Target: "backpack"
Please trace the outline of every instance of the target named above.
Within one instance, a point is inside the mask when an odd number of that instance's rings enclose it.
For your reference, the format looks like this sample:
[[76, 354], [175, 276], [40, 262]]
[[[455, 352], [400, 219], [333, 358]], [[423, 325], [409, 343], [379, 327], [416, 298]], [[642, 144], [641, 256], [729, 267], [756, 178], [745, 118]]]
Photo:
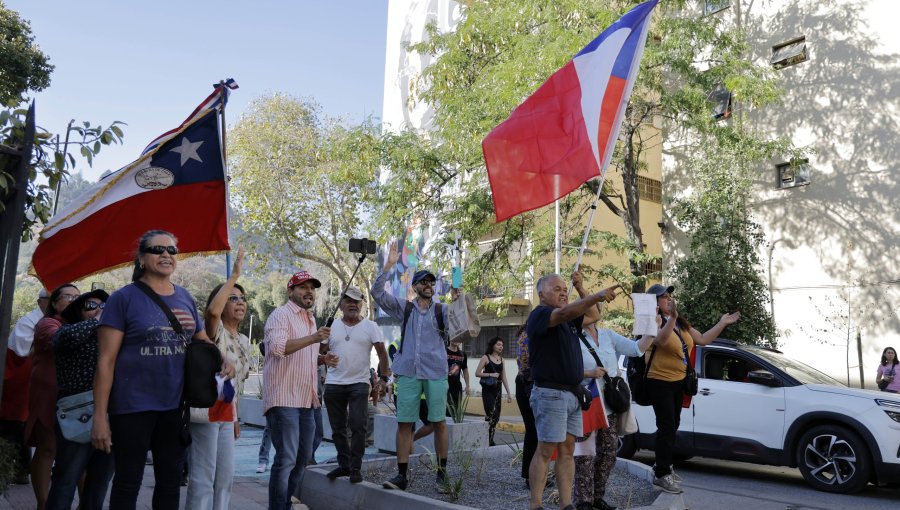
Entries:
[[[447, 332], [444, 324], [443, 309], [444, 304], [435, 302], [434, 311], [439, 333], [442, 338], [444, 338], [446, 345], [447, 337]], [[412, 301], [408, 301], [404, 310], [404, 315], [401, 330], [398, 353], [402, 353], [403, 344], [405, 337], [405, 332], [408, 321], [415, 305]]]
[[627, 357], [626, 371], [629, 387], [630, 385], [632, 399], [636, 404], [644, 406], [651, 405], [650, 395], [646, 387], [646, 378], [656, 352], [657, 346], [653, 345], [649, 361], [645, 360], [644, 356]]

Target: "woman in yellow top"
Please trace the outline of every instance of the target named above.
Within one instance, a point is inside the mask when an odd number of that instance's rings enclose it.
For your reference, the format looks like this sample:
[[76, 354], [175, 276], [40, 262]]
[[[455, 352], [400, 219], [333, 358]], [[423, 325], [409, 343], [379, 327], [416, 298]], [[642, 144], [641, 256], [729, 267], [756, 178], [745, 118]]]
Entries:
[[695, 345], [707, 345], [717, 338], [724, 328], [740, 319], [740, 312], [724, 315], [712, 328], [701, 334], [685, 318], [678, 316], [677, 305], [672, 295], [674, 287], [655, 284], [648, 289], [647, 293], [656, 295], [659, 312], [666, 321], [676, 321], [674, 329], [667, 339], [645, 353], [645, 357], [650, 365], [647, 377], [646, 386], [656, 418], [657, 431], [655, 449], [656, 461], [654, 467], [654, 485], [668, 493], [682, 493], [679, 482], [672, 468], [672, 454], [679, 424], [683, 398], [683, 386], [690, 360], [689, 354]]

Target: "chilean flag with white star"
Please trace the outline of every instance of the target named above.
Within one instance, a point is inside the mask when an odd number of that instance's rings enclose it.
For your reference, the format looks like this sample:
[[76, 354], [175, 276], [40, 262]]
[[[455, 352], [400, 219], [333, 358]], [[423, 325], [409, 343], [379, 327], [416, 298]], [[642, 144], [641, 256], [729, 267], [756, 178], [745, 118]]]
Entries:
[[569, 193], [588, 180], [604, 175], [612, 155], [623, 116], [637, 75], [650, 21], [650, 15], [659, 0], [652, 0], [636, 6], [599, 35], [512, 112], [507, 120], [493, 129], [483, 141], [482, 146], [492, 192], [496, 218], [499, 222], [524, 212], [544, 206]]
[[[148, 230], [159, 229], [172, 232], [178, 239], [180, 253], [208, 253], [228, 250], [227, 197], [224, 160], [220, 141], [219, 112], [222, 101], [214, 107], [197, 111], [162, 143], [145, 153], [136, 161], [102, 178], [80, 197], [57, 213], [40, 233], [39, 243], [33, 256], [31, 272], [37, 276], [48, 289], [117, 267], [131, 264], [135, 257], [138, 238]], [[226, 94], [220, 86], [214, 94]]]

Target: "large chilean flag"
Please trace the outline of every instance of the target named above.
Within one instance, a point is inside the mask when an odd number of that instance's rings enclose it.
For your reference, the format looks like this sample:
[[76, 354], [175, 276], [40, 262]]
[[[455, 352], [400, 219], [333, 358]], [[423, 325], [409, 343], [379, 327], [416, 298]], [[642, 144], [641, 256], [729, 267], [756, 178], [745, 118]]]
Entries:
[[509, 118], [491, 131], [482, 144], [493, 197], [496, 218], [499, 222], [521, 213], [544, 206], [569, 193], [588, 180], [603, 175], [612, 155], [620, 126], [638, 71], [652, 11], [659, 0], [651, 0], [633, 8], [591, 42], [568, 63], [554, 74], [531, 96], [513, 111]]
[[[229, 249], [227, 225], [226, 187], [223, 155], [220, 142], [218, 108], [211, 108], [195, 114], [166, 139], [129, 165], [103, 178], [77, 200], [56, 214], [41, 232], [38, 245], [32, 259], [32, 271], [47, 289], [131, 262], [135, 255], [137, 238], [150, 229], [170, 230], [177, 238], [181, 253], [215, 252]], [[226, 94], [225, 90], [217, 90], [216, 94]]]

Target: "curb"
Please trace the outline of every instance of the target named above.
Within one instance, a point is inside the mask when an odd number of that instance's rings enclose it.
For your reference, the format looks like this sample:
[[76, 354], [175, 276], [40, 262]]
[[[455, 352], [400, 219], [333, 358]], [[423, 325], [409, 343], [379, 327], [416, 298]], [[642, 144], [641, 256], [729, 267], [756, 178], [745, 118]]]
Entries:
[[[303, 499], [311, 510], [344, 510], [414, 508], [418, 510], [477, 510], [472, 507], [464, 506], [401, 491], [387, 490], [378, 485], [365, 481], [353, 485], [345, 477], [331, 481], [324, 475], [337, 464], [326, 465], [321, 464], [307, 469], [303, 479]], [[636, 507], [631, 510], [686, 510], [682, 494], [661, 493], [651, 506]], [[650, 467], [635, 461], [618, 458], [617, 466], [652, 484], [653, 473]], [[506, 454], [506, 445], [483, 449], [481, 455]], [[395, 462], [395, 457], [387, 457], [380, 459], [364, 460], [364, 463], [375, 462]], [[419, 455], [412, 455], [411, 459]]]

